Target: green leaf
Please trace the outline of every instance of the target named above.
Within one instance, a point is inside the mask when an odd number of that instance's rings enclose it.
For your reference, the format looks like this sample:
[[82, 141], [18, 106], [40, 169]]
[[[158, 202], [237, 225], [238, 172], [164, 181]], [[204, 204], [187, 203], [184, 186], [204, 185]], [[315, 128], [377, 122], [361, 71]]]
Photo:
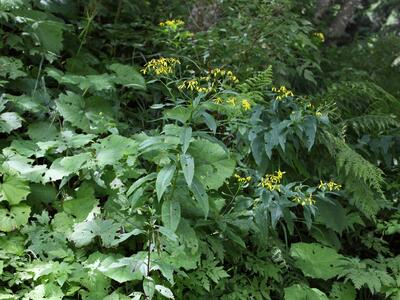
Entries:
[[339, 282], [335, 282], [332, 287], [331, 293], [330, 294], [330, 298], [332, 299], [345, 300], [355, 300], [356, 298], [356, 292], [353, 286], [349, 282], [345, 283]]
[[63, 207], [65, 212], [71, 215], [75, 218], [77, 222], [83, 221], [88, 215], [94, 207], [98, 205], [98, 201], [95, 197], [94, 192], [94, 188], [89, 185], [84, 183], [79, 189], [76, 194], [76, 197], [71, 200], [63, 201]]
[[18, 178], [12, 176], [9, 176], [5, 177], [4, 181], [0, 186], [0, 188], [2, 195], [7, 202], [11, 205], [15, 205], [26, 199], [26, 197], [30, 192], [30, 188], [28, 184], [24, 181]]
[[0, 57], [0, 76], [3, 77], [12, 79], [16, 79], [20, 77], [26, 76], [26, 72], [22, 71], [23, 67], [23, 62], [19, 59], [11, 57], [7, 57], [3, 56], [5, 57]]
[[156, 183], [156, 191], [158, 200], [160, 200], [162, 197], [169, 184], [170, 184], [176, 169], [176, 167], [174, 164], [170, 164], [161, 169], [157, 176]]
[[208, 113], [206, 112], [202, 112], [201, 116], [202, 115], [204, 119], [204, 121], [207, 126], [214, 134], [216, 133], [217, 125], [217, 124], [214, 117]]
[[0, 208], [0, 231], [2, 231], [9, 232], [14, 230], [17, 229], [23, 225], [27, 224], [31, 210], [29, 206], [22, 204], [18, 204], [20, 205], [13, 206], [9, 209], [4, 208]]
[[138, 90], [145, 90], [146, 88], [146, 84], [144, 79], [142, 75], [137, 71], [135, 67], [127, 65], [119, 64], [120, 63], [115, 63], [107, 67], [111, 71], [115, 72], [116, 78], [114, 81], [119, 84], [123, 85], [127, 87], [131, 87]]
[[307, 146], [309, 152], [314, 144], [317, 128], [317, 126], [316, 119], [313, 117], [308, 117], [305, 121], [304, 125], [305, 129], [305, 134], [307, 138]]
[[342, 270], [342, 266], [344, 257], [336, 252], [334, 249], [327, 247], [314, 243], [296, 243], [291, 245], [290, 255], [294, 258], [295, 262], [295, 266], [301, 270], [305, 275], [313, 278], [317, 278], [327, 280], [331, 278], [336, 277]]
[[65, 25], [59, 22], [56, 22], [47, 20], [43, 21], [36, 22], [32, 24], [32, 28], [34, 31], [40, 42], [42, 47], [47, 51], [57, 54], [61, 51], [63, 47], [62, 42], [64, 37], [62, 36]]
[[124, 157], [129, 155], [136, 154], [138, 147], [137, 142], [132, 139], [127, 138], [119, 135], [113, 134], [104, 139], [100, 140], [98, 144], [94, 145], [94, 147], [96, 150], [96, 159], [99, 166], [103, 167], [107, 165], [113, 165]]
[[222, 186], [226, 179], [232, 176], [235, 166], [235, 162], [221, 146], [208, 140], [200, 139], [192, 142], [188, 150], [194, 159], [196, 167], [195, 171], [195, 175], [207, 189], [217, 189]]
[[150, 277], [145, 277], [143, 281], [143, 289], [146, 296], [150, 299], [152, 299], [154, 295], [155, 289], [155, 285], [154, 280]]
[[193, 157], [189, 154], [182, 154], [180, 158], [181, 163], [181, 167], [186, 181], [189, 187], [190, 186], [191, 186], [194, 174], [194, 161]]
[[171, 290], [168, 288], [164, 286], [160, 285], [155, 285], [155, 290], [163, 296], [169, 299], [174, 299], [174, 296]]
[[195, 177], [194, 178], [190, 187], [190, 189], [192, 192], [195, 198], [198, 202], [205, 216], [205, 218], [207, 218], [209, 210], [209, 205], [208, 196], [204, 187], [202, 183]]
[[60, 161], [60, 166], [61, 166], [67, 171], [71, 173], [77, 173], [82, 167], [86, 162], [90, 160], [92, 156], [89, 152], [84, 152], [86, 153], [81, 153], [73, 156], [63, 157]]
[[339, 233], [342, 233], [346, 226], [346, 214], [344, 209], [338, 201], [334, 199], [330, 199], [329, 201], [317, 201], [316, 206], [318, 207], [316, 221], [323, 223], [326, 227], [331, 229]]
[[321, 291], [315, 288], [311, 288], [307, 286], [298, 284], [296, 284], [284, 289], [285, 294], [284, 299], [287, 300], [329, 300], [327, 296]]
[[192, 128], [190, 127], [184, 127], [183, 131], [182, 132], [181, 139], [182, 149], [182, 153], [185, 154], [189, 146], [191, 138], [192, 138]]
[[148, 181], [150, 181], [157, 178], [157, 173], [151, 173], [137, 180], [131, 185], [126, 194], [128, 196], [129, 196], [144, 183]]
[[164, 111], [164, 116], [168, 119], [176, 120], [179, 121], [184, 124], [190, 119], [192, 111], [191, 109], [184, 107], [175, 107], [171, 109], [169, 109]]
[[57, 109], [64, 119], [72, 124], [72, 125], [82, 129], [90, 129], [90, 123], [85, 114], [85, 102], [83, 98], [79, 95], [72, 93], [74, 92], [67, 91], [67, 94], [60, 94], [60, 95], [56, 102]]
[[19, 115], [14, 112], [5, 112], [0, 115], [0, 132], [10, 133], [12, 131], [21, 127], [22, 125], [22, 119]]
[[169, 200], [164, 200], [161, 210], [162, 215], [161, 215], [164, 226], [174, 232], [175, 232], [179, 224], [181, 216], [181, 207], [179, 202], [174, 199], [167, 199]]

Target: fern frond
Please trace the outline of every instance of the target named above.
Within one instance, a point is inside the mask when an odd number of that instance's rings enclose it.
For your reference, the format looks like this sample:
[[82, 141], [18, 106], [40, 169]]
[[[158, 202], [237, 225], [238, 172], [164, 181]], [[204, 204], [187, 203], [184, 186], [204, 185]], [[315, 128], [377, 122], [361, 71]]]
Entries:
[[386, 200], [382, 190], [382, 186], [384, 182], [382, 170], [372, 164], [354, 150], [343, 140], [335, 136], [328, 132], [324, 132], [322, 141], [328, 149], [331, 155], [335, 158], [338, 171], [346, 185], [346, 190], [352, 195], [351, 202], [367, 216], [373, 216], [386, 204]]
[[395, 127], [400, 127], [400, 123], [396, 119], [394, 116], [386, 115], [364, 115], [347, 119], [340, 124], [346, 124], [350, 126], [354, 129], [357, 134], [364, 133], [380, 132]]
[[270, 66], [265, 70], [261, 72], [260, 72], [255, 76], [246, 80], [246, 81], [238, 86], [239, 91], [243, 93], [255, 93], [253, 94], [257, 96], [261, 96], [267, 91], [268, 91], [272, 84], [272, 80], [273, 76], [272, 66]]

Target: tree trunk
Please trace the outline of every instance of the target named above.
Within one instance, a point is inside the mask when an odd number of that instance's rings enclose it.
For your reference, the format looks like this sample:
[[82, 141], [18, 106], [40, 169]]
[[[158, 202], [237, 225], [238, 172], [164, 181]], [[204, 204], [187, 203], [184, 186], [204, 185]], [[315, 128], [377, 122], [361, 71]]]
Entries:
[[361, 4], [361, 0], [348, 0], [343, 4], [341, 9], [340, 11], [335, 18], [331, 25], [329, 29], [329, 36], [332, 38], [337, 38], [343, 36], [348, 25], [351, 22], [354, 15], [357, 9], [360, 5]]
[[317, 22], [325, 14], [329, 7], [334, 1], [335, 0], [319, 0], [317, 4], [317, 8], [314, 17], [314, 21]]

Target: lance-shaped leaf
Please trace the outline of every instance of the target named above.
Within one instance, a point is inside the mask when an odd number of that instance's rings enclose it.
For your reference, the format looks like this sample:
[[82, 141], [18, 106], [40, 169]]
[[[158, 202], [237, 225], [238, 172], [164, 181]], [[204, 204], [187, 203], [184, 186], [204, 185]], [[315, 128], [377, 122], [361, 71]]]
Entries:
[[157, 176], [156, 183], [156, 191], [158, 200], [160, 200], [166, 189], [171, 182], [172, 179], [176, 169], [176, 167], [174, 164], [170, 164], [161, 169]]
[[194, 174], [194, 161], [193, 157], [189, 154], [185, 154], [180, 156], [182, 157], [180, 158], [182, 170], [186, 181], [189, 187], [190, 186], [191, 186]]
[[181, 207], [179, 201], [172, 199], [168, 199], [163, 202], [161, 211], [161, 215], [164, 226], [174, 232], [175, 232], [179, 224], [181, 216]]
[[208, 196], [204, 187], [202, 183], [195, 177], [190, 188], [195, 198], [198, 202], [200, 206], [203, 211], [206, 218], [207, 218], [209, 210], [209, 205]]

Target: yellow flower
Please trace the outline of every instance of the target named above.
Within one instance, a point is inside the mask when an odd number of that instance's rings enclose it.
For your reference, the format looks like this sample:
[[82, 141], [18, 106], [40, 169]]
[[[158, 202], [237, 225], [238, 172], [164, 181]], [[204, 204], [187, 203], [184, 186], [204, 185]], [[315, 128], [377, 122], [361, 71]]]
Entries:
[[251, 105], [249, 101], [247, 99], [243, 99], [242, 102], [242, 106], [245, 111], [247, 111], [251, 109]]
[[284, 174], [286, 173], [279, 170], [272, 174], [266, 174], [261, 180], [259, 184], [259, 186], [261, 186], [266, 189], [272, 191], [280, 191], [280, 183], [283, 177], [283, 173]]
[[180, 27], [184, 25], [184, 22], [182, 20], [176, 19], [170, 19], [172, 20], [167, 20], [163, 22], [160, 22], [159, 25], [161, 27], [165, 27], [170, 30], [175, 31]]
[[197, 80], [193, 79], [191, 80], [186, 81], [186, 85], [188, 89], [192, 91], [196, 89], [197, 89], [199, 84]]
[[319, 189], [324, 190], [335, 191], [339, 191], [342, 187], [341, 185], [336, 183], [332, 180], [329, 180], [331, 181], [325, 183], [321, 180], [320, 179], [320, 184], [318, 186]]
[[321, 32], [317, 32], [313, 34], [315, 35], [313, 36], [316, 36], [322, 43], [325, 42], [325, 37], [323, 33]]
[[230, 97], [226, 102], [231, 105], [234, 106], [236, 105], [236, 98], [232, 97]]
[[287, 97], [291, 96], [292, 98], [294, 95], [294, 93], [290, 90], [289, 90], [284, 86], [280, 86], [280, 88], [272, 87], [272, 91], [278, 94], [278, 97], [277, 95], [276, 100], [280, 100]]
[[144, 67], [140, 71], [144, 74], [150, 73], [148, 72], [153, 72], [157, 75], [167, 75], [173, 73], [176, 65], [181, 63], [178, 59], [172, 58], [166, 58], [162, 57], [158, 59], [153, 59], [146, 63]]
[[220, 97], [218, 97], [213, 100], [214, 102], [214, 103], [218, 104], [222, 104], [223, 103], [223, 99]]
[[312, 192], [306, 197], [297, 195], [293, 197], [292, 201], [302, 205], [303, 206], [308, 205], [312, 205], [316, 203], [315, 197], [314, 199]]
[[322, 113], [317, 111], [315, 114], [315, 116], [319, 117], [322, 116]]
[[252, 179], [252, 177], [251, 176], [243, 177], [239, 176], [241, 175], [235, 174], [234, 176], [237, 180], [240, 183], [245, 184], [249, 183]]

